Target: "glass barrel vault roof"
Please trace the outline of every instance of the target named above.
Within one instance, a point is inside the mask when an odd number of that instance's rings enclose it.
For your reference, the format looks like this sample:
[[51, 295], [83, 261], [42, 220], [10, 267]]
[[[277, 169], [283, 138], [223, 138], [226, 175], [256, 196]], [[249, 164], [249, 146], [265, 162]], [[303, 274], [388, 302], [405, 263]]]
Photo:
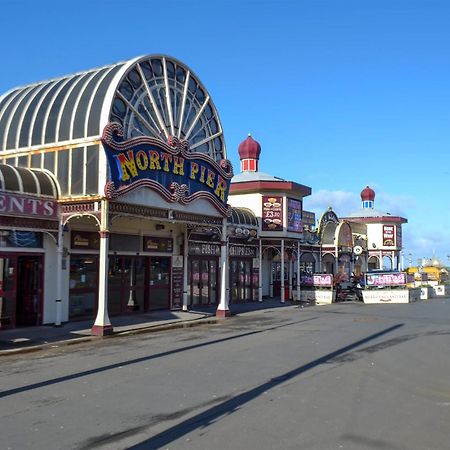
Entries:
[[106, 123], [112, 120], [123, 125], [125, 138], [145, 135], [158, 138], [166, 142], [169, 136], [175, 136], [188, 141], [192, 151], [207, 153], [217, 161], [227, 156], [221, 123], [216, 109], [209, 94], [198, 78], [186, 65], [171, 57], [160, 55], [150, 55], [55, 79], [40, 82], [11, 90], [0, 97], [0, 151], [21, 151], [91, 141], [99, 138]]

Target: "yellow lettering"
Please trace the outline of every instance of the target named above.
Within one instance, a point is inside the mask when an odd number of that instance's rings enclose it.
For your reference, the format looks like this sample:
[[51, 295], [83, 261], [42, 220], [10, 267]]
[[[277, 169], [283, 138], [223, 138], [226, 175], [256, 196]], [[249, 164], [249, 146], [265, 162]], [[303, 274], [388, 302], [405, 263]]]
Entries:
[[206, 185], [210, 187], [210, 188], [214, 188], [214, 183], [215, 173], [208, 169], [208, 173], [206, 181]]
[[173, 174], [184, 175], [184, 158], [180, 158], [176, 156], [174, 156], [173, 159]]
[[215, 191], [214, 191], [216, 196], [221, 199], [222, 202], [226, 201], [225, 200], [225, 192], [227, 187], [226, 183], [224, 179], [218, 175], [217, 178], [218, 178], [217, 185]]
[[201, 167], [201, 173], [199, 181], [203, 183], [205, 182], [205, 177], [206, 167], [202, 166]]
[[161, 158], [164, 162], [163, 169], [165, 172], [169, 172], [169, 162], [172, 162], [172, 155], [164, 152], [162, 153], [161, 154]]
[[135, 158], [137, 167], [142, 171], [146, 170], [148, 167], [148, 157], [146, 153], [142, 150], [141, 150], [137, 152]]
[[130, 174], [132, 178], [138, 175], [134, 159], [134, 154], [132, 150], [127, 151], [128, 159], [123, 153], [116, 156], [120, 163], [122, 174], [122, 181], [126, 181], [130, 179]]
[[195, 180], [195, 177], [199, 170], [199, 165], [197, 163], [193, 162], [191, 162], [190, 177], [193, 180]]
[[161, 166], [159, 161], [160, 157], [159, 153], [157, 151], [151, 150], [150, 151], [150, 169], [153, 170], [161, 170]]

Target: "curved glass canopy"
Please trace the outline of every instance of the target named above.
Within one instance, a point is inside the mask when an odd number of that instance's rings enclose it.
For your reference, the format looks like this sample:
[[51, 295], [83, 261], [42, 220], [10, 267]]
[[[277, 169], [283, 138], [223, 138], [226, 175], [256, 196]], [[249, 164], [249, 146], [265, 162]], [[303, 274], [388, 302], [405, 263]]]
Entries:
[[222, 127], [215, 107], [207, 91], [194, 73], [185, 65], [171, 57], [159, 55], [151, 55], [11, 90], [0, 97], [0, 151], [15, 150], [25, 151], [59, 145], [69, 145], [83, 141], [99, 139], [107, 121], [118, 121], [124, 128], [125, 138], [144, 135], [158, 138], [166, 142], [170, 135], [187, 140], [192, 151], [207, 153], [216, 161], [226, 157]]
[[110, 121], [119, 122], [124, 128], [125, 137], [151, 136], [167, 142], [168, 136], [175, 136], [188, 141], [192, 151], [207, 153], [217, 161], [225, 157], [225, 147], [222, 128], [216, 109], [206, 89], [188, 67], [175, 59], [164, 56], [153, 56], [140, 59], [128, 70], [115, 91], [110, 114]]

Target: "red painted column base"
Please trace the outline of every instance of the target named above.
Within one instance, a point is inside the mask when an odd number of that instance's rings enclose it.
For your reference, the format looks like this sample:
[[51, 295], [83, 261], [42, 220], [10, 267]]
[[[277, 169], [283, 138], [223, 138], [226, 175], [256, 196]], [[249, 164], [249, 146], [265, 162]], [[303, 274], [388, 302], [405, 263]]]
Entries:
[[224, 318], [226, 317], [230, 317], [231, 315], [231, 314], [230, 310], [226, 310], [218, 309], [216, 311], [216, 317]]
[[112, 335], [113, 333], [113, 329], [112, 325], [103, 325], [105, 326], [97, 325], [93, 325], [93, 327], [91, 329], [91, 333], [92, 335], [101, 336]]

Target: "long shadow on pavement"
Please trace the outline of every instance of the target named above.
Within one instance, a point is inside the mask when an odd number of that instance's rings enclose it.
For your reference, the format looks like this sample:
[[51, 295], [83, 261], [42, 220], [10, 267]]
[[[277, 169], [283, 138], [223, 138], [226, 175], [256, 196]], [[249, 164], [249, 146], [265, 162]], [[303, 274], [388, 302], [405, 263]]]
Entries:
[[225, 342], [282, 328], [318, 319], [320, 317], [314, 317], [297, 321], [271, 327], [260, 330], [244, 333], [237, 335], [206, 342], [188, 346], [151, 355], [126, 361], [123, 361], [105, 366], [59, 377], [52, 379], [20, 387], [7, 390], [0, 392], [0, 398], [2, 398], [40, 388], [68, 381], [82, 377], [107, 371], [113, 369], [143, 362], [164, 357], [183, 352], [211, 345]]
[[172, 427], [163, 432], [156, 435], [141, 443], [129, 448], [131, 450], [145, 450], [158, 449], [199, 428], [204, 428], [212, 424], [221, 416], [231, 414], [243, 405], [258, 397], [265, 392], [303, 373], [329, 361], [366, 343], [396, 330], [404, 326], [403, 324], [398, 324], [353, 343], [342, 348], [327, 354], [313, 361], [270, 380], [250, 390], [238, 395]]

